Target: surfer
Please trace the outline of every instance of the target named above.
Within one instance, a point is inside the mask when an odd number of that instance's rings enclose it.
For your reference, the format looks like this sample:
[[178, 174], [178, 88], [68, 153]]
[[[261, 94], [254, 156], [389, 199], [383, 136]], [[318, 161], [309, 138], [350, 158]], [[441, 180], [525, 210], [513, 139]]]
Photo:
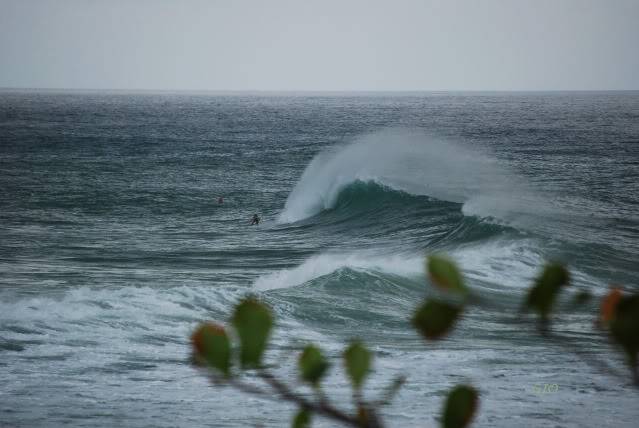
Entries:
[[223, 197], [219, 196], [217, 200], [218, 204], [223, 204], [224, 200], [223, 201]]
[[261, 218], [257, 215], [259, 214], [254, 214], [251, 221], [250, 225], [259, 225], [260, 219]]

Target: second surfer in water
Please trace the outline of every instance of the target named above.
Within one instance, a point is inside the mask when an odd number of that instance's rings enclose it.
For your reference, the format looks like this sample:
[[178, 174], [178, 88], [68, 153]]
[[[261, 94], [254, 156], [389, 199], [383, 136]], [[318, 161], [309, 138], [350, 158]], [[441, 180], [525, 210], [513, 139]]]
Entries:
[[260, 221], [260, 216], [259, 218], [258, 214], [254, 214], [251, 221], [250, 225], [259, 225]]

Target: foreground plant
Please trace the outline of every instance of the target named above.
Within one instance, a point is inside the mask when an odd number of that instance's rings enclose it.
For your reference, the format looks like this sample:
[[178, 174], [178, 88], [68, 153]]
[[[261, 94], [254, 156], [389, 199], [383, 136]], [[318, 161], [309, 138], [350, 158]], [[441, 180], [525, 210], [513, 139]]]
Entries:
[[[352, 388], [353, 409], [347, 411], [333, 403], [322, 389], [322, 381], [330, 369], [330, 363], [318, 345], [308, 344], [299, 354], [297, 365], [300, 380], [311, 388], [312, 394], [301, 393], [288, 383], [276, 377], [263, 363], [263, 356], [267, 348], [274, 321], [271, 309], [254, 297], [247, 297], [234, 308], [228, 327], [210, 322], [201, 323], [192, 335], [193, 362], [206, 370], [213, 383], [232, 386], [241, 391], [266, 398], [294, 403], [299, 409], [292, 419], [292, 426], [298, 428], [310, 426], [313, 416], [322, 416], [347, 426], [376, 428], [384, 426], [380, 413], [381, 408], [390, 404], [405, 381], [401, 375], [391, 381], [381, 396], [374, 400], [366, 400], [363, 391], [364, 385], [373, 368], [373, 355], [362, 341], [354, 340], [342, 351], [342, 362]], [[440, 340], [450, 332], [473, 297], [455, 263], [442, 255], [431, 255], [426, 262], [426, 271], [437, 292], [417, 307], [410, 322], [426, 341]], [[598, 325], [608, 330], [611, 340], [625, 351], [635, 382], [639, 385], [637, 368], [639, 349], [639, 295], [624, 296], [619, 289], [613, 289], [602, 301]], [[550, 317], [561, 292], [570, 282], [570, 274], [561, 264], [547, 264], [529, 289], [521, 309], [534, 311], [539, 317], [539, 330], [545, 337], [550, 337]], [[470, 424], [479, 407], [479, 392], [470, 385], [458, 385], [448, 393], [440, 418], [443, 428], [463, 428]], [[593, 297], [582, 291], [575, 296], [574, 302], [579, 305], [587, 303]], [[247, 382], [244, 375], [248, 371], [262, 383]]]
[[[598, 318], [595, 324], [606, 332], [611, 341], [625, 353], [626, 359], [631, 371], [633, 381], [639, 388], [639, 294], [624, 295], [619, 288], [613, 287], [601, 301]], [[539, 316], [539, 330], [544, 336], [552, 337], [550, 326], [550, 316], [560, 294], [565, 287], [570, 285], [570, 274], [563, 265], [552, 263], [545, 266], [528, 292], [523, 308], [535, 311]], [[581, 291], [574, 296], [573, 302], [577, 305], [583, 305], [589, 302], [592, 298], [589, 292]], [[593, 356], [588, 356], [588, 361], [612, 373], [606, 362], [595, 360]], [[575, 345], [572, 350], [579, 354], [583, 354], [582, 350]], [[566, 338], [561, 338], [564, 346], [571, 346], [565, 342]]]
[[[312, 389], [313, 394], [301, 393], [288, 383], [276, 377], [263, 363], [263, 358], [274, 323], [272, 313], [266, 304], [251, 296], [242, 300], [235, 308], [227, 326], [207, 321], [199, 325], [191, 336], [194, 364], [206, 369], [208, 375], [214, 384], [230, 386], [247, 393], [277, 400], [283, 399], [297, 405], [299, 409], [292, 419], [292, 427], [309, 427], [314, 415], [321, 416], [348, 426], [373, 428], [384, 426], [379, 409], [391, 403], [405, 381], [404, 376], [398, 376], [389, 383], [380, 396], [373, 400], [367, 400], [363, 391], [365, 383], [373, 368], [373, 355], [362, 341], [354, 340], [346, 346], [342, 353], [342, 361], [352, 389], [353, 409], [349, 411], [337, 406], [324, 394], [321, 383], [330, 369], [330, 364], [319, 346], [309, 343], [299, 354], [297, 368], [300, 380]], [[428, 268], [432, 279], [449, 299], [428, 299], [418, 308], [413, 317], [413, 325], [428, 340], [436, 340], [446, 336], [462, 312], [468, 292], [458, 269], [450, 260], [436, 256], [430, 258]], [[470, 386], [459, 386], [450, 391], [442, 413], [442, 425], [447, 428], [462, 428], [470, 423], [478, 405], [478, 392]], [[262, 382], [258, 385], [245, 380], [244, 372], [249, 372]], [[237, 343], [231, 338], [237, 338]]]
[[[239, 364], [235, 361], [229, 336], [223, 326], [207, 322], [200, 325], [192, 335], [193, 355], [194, 363], [211, 370], [209, 374], [215, 384], [227, 384], [245, 392], [265, 397], [285, 399], [298, 405], [299, 409], [293, 420], [293, 427], [309, 426], [312, 414], [318, 414], [350, 426], [365, 427], [377, 427], [382, 426], [378, 418], [377, 407], [388, 402], [388, 398], [374, 402], [367, 402], [362, 399], [361, 388], [370, 371], [372, 360], [372, 355], [361, 342], [353, 342], [344, 350], [343, 357], [345, 370], [352, 382], [356, 413], [351, 414], [338, 408], [322, 393], [321, 382], [328, 370], [330, 365], [320, 349], [314, 345], [307, 345], [301, 353], [298, 360], [298, 369], [301, 380], [309, 385], [315, 393], [315, 398], [310, 398], [295, 391], [291, 386], [280, 380], [262, 364], [262, 357], [266, 347], [273, 322], [271, 313], [267, 306], [253, 298], [246, 298], [236, 308], [232, 318], [232, 324], [240, 339], [239, 348]], [[250, 370], [263, 382], [263, 386], [257, 386], [242, 379], [241, 370]], [[393, 385], [391, 389], [396, 391], [399, 386]]]
[[599, 325], [602, 328], [607, 329], [613, 342], [623, 350], [632, 372], [635, 385], [639, 386], [639, 294], [629, 295], [624, 295], [619, 288], [612, 288], [602, 301], [600, 310]]

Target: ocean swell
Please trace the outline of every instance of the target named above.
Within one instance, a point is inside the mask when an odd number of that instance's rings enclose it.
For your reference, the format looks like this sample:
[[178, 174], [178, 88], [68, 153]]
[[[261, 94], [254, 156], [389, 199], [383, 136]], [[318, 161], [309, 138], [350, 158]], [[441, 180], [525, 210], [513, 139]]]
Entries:
[[335, 208], [340, 199], [340, 194], [351, 185], [358, 182], [374, 182], [381, 186], [415, 195], [427, 196], [444, 201], [464, 203], [472, 199], [487, 197], [500, 199], [502, 208], [513, 199], [513, 194], [521, 194], [522, 190], [517, 181], [493, 160], [480, 151], [456, 143], [427, 136], [417, 131], [389, 130], [362, 137], [351, 143], [338, 149], [320, 153], [312, 160], [289, 196], [278, 220], [283, 223], [296, 222], [315, 215], [324, 210]]

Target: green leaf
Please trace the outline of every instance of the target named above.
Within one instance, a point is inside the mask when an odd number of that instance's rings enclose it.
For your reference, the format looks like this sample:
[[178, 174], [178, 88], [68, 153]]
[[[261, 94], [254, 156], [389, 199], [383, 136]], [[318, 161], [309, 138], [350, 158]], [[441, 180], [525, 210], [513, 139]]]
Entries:
[[360, 341], [353, 341], [348, 347], [343, 354], [345, 368], [347, 373], [355, 388], [359, 390], [370, 370], [372, 360], [372, 356], [371, 354]]
[[450, 391], [446, 400], [443, 412], [442, 426], [445, 428], [462, 428], [468, 426], [477, 409], [478, 403], [478, 393], [473, 387], [465, 385], [458, 385]]
[[268, 340], [273, 323], [273, 319], [270, 311], [265, 305], [251, 297], [245, 299], [237, 305], [231, 319], [231, 321], [237, 332], [240, 339], [241, 348], [240, 351], [240, 360], [243, 368], [258, 368], [261, 364], [261, 359], [267, 345]]
[[445, 335], [452, 328], [462, 311], [460, 307], [443, 302], [432, 300], [428, 300], [420, 307], [416, 311], [412, 319], [412, 324], [426, 339], [433, 340], [438, 339]]
[[230, 376], [231, 358], [231, 350], [230, 341], [224, 328], [213, 323], [201, 323], [191, 336], [194, 358], [198, 364], [209, 365], [220, 371], [226, 376]]
[[568, 272], [563, 265], [554, 263], [547, 265], [541, 275], [535, 281], [534, 285], [529, 291], [526, 300], [526, 306], [538, 312], [544, 320], [549, 314], [562, 286], [569, 284], [570, 277]]
[[292, 422], [292, 428], [309, 428], [311, 425], [311, 414], [306, 408], [301, 408], [295, 416]]
[[432, 282], [438, 287], [444, 290], [457, 292], [463, 294], [467, 294], [468, 290], [465, 285], [462, 275], [455, 263], [446, 257], [439, 255], [430, 255], [427, 259], [427, 271]]
[[617, 304], [613, 319], [610, 325], [610, 330], [614, 341], [620, 345], [628, 355], [630, 363], [633, 367], [637, 365], [638, 361], [639, 347], [639, 295], [623, 296]]
[[301, 354], [299, 359], [298, 364], [302, 379], [314, 385], [317, 385], [326, 372], [329, 366], [329, 364], [322, 354], [320, 349], [313, 345], [307, 345]]

